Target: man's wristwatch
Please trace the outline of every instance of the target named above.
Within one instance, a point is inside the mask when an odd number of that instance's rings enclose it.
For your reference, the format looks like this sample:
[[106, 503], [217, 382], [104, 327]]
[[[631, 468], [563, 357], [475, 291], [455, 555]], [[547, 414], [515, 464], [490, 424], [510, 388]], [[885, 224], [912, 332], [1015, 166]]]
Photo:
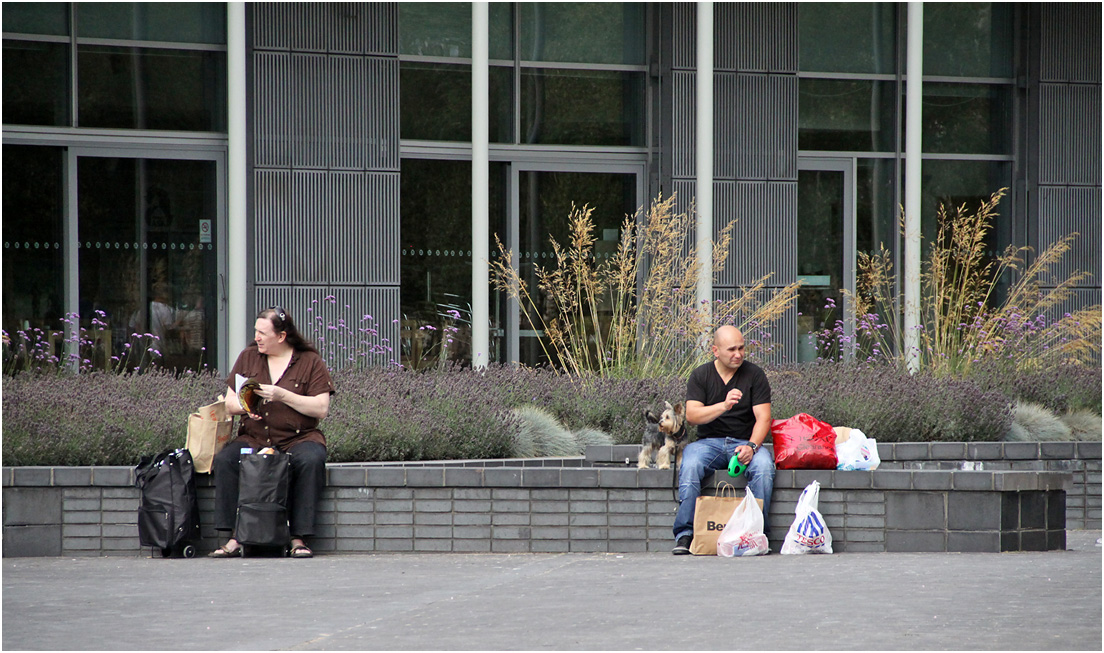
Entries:
[[747, 446], [748, 446], [752, 449], [753, 455], [756, 453], [759, 448], [760, 445], [757, 444], [752, 442], [749, 442]]

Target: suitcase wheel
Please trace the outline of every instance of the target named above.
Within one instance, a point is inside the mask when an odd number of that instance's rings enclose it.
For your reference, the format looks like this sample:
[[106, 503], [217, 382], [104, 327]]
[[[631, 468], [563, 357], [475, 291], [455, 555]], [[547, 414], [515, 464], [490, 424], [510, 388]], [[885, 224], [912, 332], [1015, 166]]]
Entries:
[[194, 558], [196, 551], [194, 545], [187, 545], [183, 547], [182, 552], [184, 558]]

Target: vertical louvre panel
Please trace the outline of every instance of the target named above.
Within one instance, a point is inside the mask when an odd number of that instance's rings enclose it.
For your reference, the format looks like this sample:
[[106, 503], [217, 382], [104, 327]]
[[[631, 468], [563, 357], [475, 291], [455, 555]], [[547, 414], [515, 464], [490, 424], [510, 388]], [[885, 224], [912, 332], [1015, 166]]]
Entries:
[[716, 177], [726, 179], [797, 179], [797, 77], [792, 75], [769, 75], [734, 73], [717, 73], [715, 82], [714, 159]]
[[290, 55], [283, 53], [259, 52], [253, 56], [254, 70], [253, 80], [254, 98], [253, 122], [254, 126], [254, 153], [255, 165], [263, 167], [286, 167], [291, 165], [291, 150], [289, 142], [290, 126], [296, 123], [292, 111], [293, 107], [287, 103], [290, 85]]
[[1085, 286], [1099, 287], [1101, 282], [1099, 275], [1101, 267], [1101, 192], [1101, 188], [1053, 187], [1041, 187], [1039, 191], [1039, 236], [1040, 252], [1061, 238], [1076, 231], [1079, 235], [1072, 248], [1041, 282], [1045, 285], [1053, 285], [1062, 279], [1066, 279], [1078, 269], [1091, 272], [1094, 276], [1081, 284]]
[[1078, 85], [1040, 84], [1040, 129], [1039, 184], [1070, 184], [1099, 185], [1101, 174], [1101, 87], [1097, 85]]
[[796, 73], [798, 56], [797, 7], [795, 3], [715, 3], [714, 28], [715, 33], [714, 58], [716, 70], [770, 73]]
[[[356, 364], [363, 365], [385, 366], [399, 360], [399, 352], [389, 350], [371, 354], [372, 345], [385, 348], [399, 344], [399, 326], [384, 316], [399, 314], [399, 288], [354, 288], [318, 285], [287, 288], [273, 287], [257, 287], [254, 294], [255, 305], [258, 309], [279, 304], [289, 311], [303, 335], [313, 341], [332, 370]], [[360, 329], [376, 329], [374, 334]], [[365, 320], [363, 316], [372, 316], [373, 320]], [[327, 301], [326, 297], [333, 297], [334, 301]]]
[[1040, 9], [1040, 79], [1045, 82], [1101, 82], [1101, 7], [1099, 3], [1042, 3]]
[[696, 82], [695, 73], [676, 71], [672, 73], [673, 89], [672, 116], [672, 177], [691, 178], [695, 176], [696, 168], [695, 156], [696, 106]]
[[796, 242], [792, 235], [796, 233], [796, 210], [797, 188], [796, 182], [720, 181], [715, 183], [715, 197], [714, 240], [718, 240], [721, 230], [735, 219], [730, 251], [723, 270], [714, 282], [717, 287], [726, 287], [751, 285], [770, 272], [769, 286], [784, 286], [796, 280]]
[[689, 2], [678, 2], [673, 4], [672, 13], [672, 49], [672, 69], [694, 69], [696, 60], [696, 4]]
[[357, 54], [395, 54], [397, 50], [397, 8], [394, 3], [253, 3], [253, 48], [261, 50], [292, 50], [306, 52]]

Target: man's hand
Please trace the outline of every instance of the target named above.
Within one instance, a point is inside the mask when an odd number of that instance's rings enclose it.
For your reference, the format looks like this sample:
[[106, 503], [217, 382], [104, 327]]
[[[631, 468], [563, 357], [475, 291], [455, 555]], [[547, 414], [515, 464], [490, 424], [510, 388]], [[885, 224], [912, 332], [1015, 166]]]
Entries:
[[738, 389], [732, 389], [727, 394], [724, 403], [725, 411], [730, 410], [739, 402], [742, 397], [742, 392]]
[[745, 466], [749, 464], [753, 457], [754, 453], [753, 449], [747, 445], [741, 445], [736, 448], [734, 453], [741, 464], [745, 465]]

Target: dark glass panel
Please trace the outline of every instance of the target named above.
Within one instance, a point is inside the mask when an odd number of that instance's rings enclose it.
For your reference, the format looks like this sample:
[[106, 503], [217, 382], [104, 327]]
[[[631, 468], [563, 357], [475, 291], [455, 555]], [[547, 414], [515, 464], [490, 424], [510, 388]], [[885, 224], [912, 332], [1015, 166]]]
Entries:
[[542, 69], [524, 69], [521, 78], [522, 143], [633, 146], [641, 146], [644, 140], [644, 74], [626, 72]]
[[65, 311], [63, 283], [64, 258], [63, 249], [63, 184], [64, 152], [63, 148], [28, 146], [3, 145], [3, 330], [14, 342], [18, 342], [17, 332], [36, 328], [45, 331], [61, 329]]
[[226, 44], [226, 5], [222, 3], [177, 3], [163, 2], [141, 3], [105, 3], [81, 2], [76, 4], [78, 36], [82, 37], [190, 43]]
[[1006, 154], [1011, 152], [1012, 85], [983, 85], [936, 83], [926, 82], [923, 86], [923, 151], [935, 153], [971, 153]]
[[891, 3], [824, 3], [798, 2], [800, 65], [801, 71], [895, 74], [895, 40], [896, 6]]
[[196, 369], [216, 363], [216, 312], [218, 299], [216, 218], [217, 208], [215, 162], [203, 161], [154, 160], [82, 156], [78, 162], [80, 304], [82, 317], [99, 314], [111, 333], [111, 355], [123, 357], [125, 366], [154, 364], [175, 369]]
[[[472, 57], [472, 3], [412, 2], [400, 2], [399, 7], [400, 41], [400, 54], [413, 55], [468, 58]], [[489, 7], [489, 56], [493, 59], [512, 59], [512, 41], [513, 23], [510, 3], [491, 3]]]
[[519, 57], [524, 61], [643, 65], [645, 61], [645, 7], [643, 3], [558, 2], [554, 3], [520, 3]]
[[[400, 67], [400, 137], [406, 139], [471, 142], [471, 66], [462, 64], [440, 64], [416, 62], [401, 62]], [[490, 141], [495, 142], [512, 142], [513, 127], [511, 93], [513, 74], [512, 68], [492, 66], [489, 73], [489, 89], [491, 108], [489, 119]]]
[[3, 51], [3, 124], [10, 124], [65, 126], [69, 124], [69, 95], [68, 90], [69, 46], [63, 43], [35, 42], [5, 39]]
[[69, 3], [55, 2], [4, 2], [2, 12], [3, 32], [10, 33], [66, 36], [70, 33], [68, 27], [69, 19]]
[[[550, 271], [556, 267], [550, 238], [565, 246], [569, 244], [569, 218], [573, 204], [579, 207], [586, 205], [594, 208], [592, 215], [595, 236], [594, 251], [596, 259], [605, 260], [615, 254], [624, 217], [636, 211], [636, 176], [631, 174], [556, 172], [522, 172], [519, 176], [519, 250], [516, 258], [521, 278], [529, 284], [529, 291], [542, 308], [545, 324], [555, 318], [553, 305], [538, 288], [535, 271], [538, 265]], [[523, 312], [521, 316], [520, 361], [527, 365], [540, 365], [548, 362], [538, 338], [543, 338], [542, 325], [527, 322]], [[599, 318], [603, 328], [608, 328], [611, 309], [601, 308]]]
[[78, 46], [79, 89], [78, 94], [79, 125], [85, 127], [126, 128], [201, 131], [226, 131], [226, 52], [220, 52], [116, 47]]
[[895, 82], [811, 79], [800, 79], [799, 84], [799, 150], [853, 151], [895, 151], [893, 130], [896, 112], [894, 97]]
[[899, 220], [895, 195], [895, 164], [893, 159], [856, 159], [856, 247], [858, 251], [873, 255], [883, 246], [891, 252], [895, 251]]
[[977, 3], [945, 2], [947, 3], [924, 3], [924, 74], [930, 76], [1013, 77], [1013, 5], [1009, 3]]
[[817, 350], [815, 332], [833, 328], [842, 315], [843, 299], [840, 289], [845, 287], [843, 276], [844, 191], [844, 173], [836, 171], [800, 170], [798, 184], [798, 213], [797, 248], [800, 253], [797, 273], [805, 282], [799, 291], [797, 304], [798, 316], [798, 362], [816, 360]]

